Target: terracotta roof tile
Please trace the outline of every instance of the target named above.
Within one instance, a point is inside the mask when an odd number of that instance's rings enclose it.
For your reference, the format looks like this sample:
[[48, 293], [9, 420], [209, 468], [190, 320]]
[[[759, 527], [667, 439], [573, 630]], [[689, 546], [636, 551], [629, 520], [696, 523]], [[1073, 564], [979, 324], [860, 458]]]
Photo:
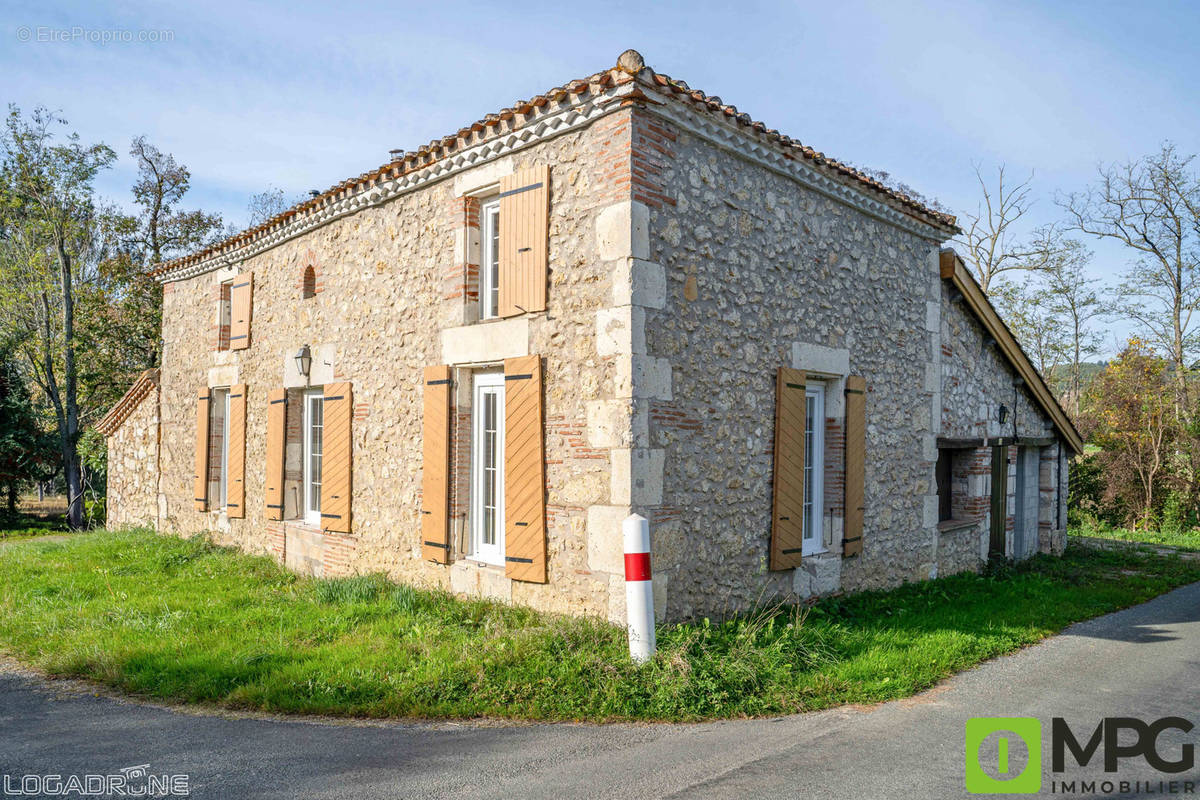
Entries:
[[159, 369], [148, 369], [141, 373], [124, 395], [105, 416], [94, 426], [103, 436], [110, 436], [118, 430], [123, 423], [159, 383]]
[[448, 155], [478, 140], [480, 134], [534, 108], [539, 109], [572, 95], [581, 94], [593, 87], [598, 91], [635, 81], [690, 101], [711, 113], [718, 113], [802, 157], [863, 185], [906, 208], [909, 212], [949, 231], [957, 231], [955, 217], [927, 206], [848, 165], [827, 157], [822, 153], [754, 119], [734, 106], [724, 104], [719, 96], [710, 96], [699, 90], [690, 88], [687, 83], [645, 67], [641, 56], [634, 51], [627, 51], [619, 58], [617, 67], [554, 88], [495, 113], [489, 114], [452, 135], [436, 139], [411, 151], [396, 151], [392, 160], [377, 169], [338, 183], [319, 195], [298, 204], [256, 226], [197, 252], [165, 263], [151, 270], [150, 275], [159, 275], [252, 242], [298, 217], [321, 208], [328, 203], [387, 175], [393, 178], [426, 166], [434, 160], [433, 154]]

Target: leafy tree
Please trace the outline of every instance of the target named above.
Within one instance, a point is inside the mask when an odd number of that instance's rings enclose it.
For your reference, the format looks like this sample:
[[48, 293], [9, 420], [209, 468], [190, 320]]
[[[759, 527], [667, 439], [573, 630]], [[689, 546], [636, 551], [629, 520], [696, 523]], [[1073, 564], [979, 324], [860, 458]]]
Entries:
[[1154, 354], [1146, 342], [1133, 338], [1119, 355], [1089, 386], [1081, 422], [1085, 435], [1102, 448], [1097, 458], [1105, 486], [1105, 503], [1129, 508], [1132, 522], [1145, 525], [1151, 522], [1169, 478], [1170, 461], [1181, 431], [1172, 412], [1171, 376], [1168, 362]]
[[68, 498], [68, 523], [75, 529], [83, 526], [81, 474], [77, 448], [81, 427], [79, 396], [78, 334], [76, 328], [77, 287], [91, 280], [104, 256], [109, 228], [94, 195], [94, 180], [101, 171], [110, 167], [117, 156], [104, 144], [82, 145], [75, 133], [57, 141], [52, 129], [66, 123], [48, 110], [37, 108], [27, 120], [12, 106], [0, 139], [0, 229], [3, 233], [0, 250], [0, 323], [9, 340], [17, 343], [30, 375], [53, 409]]
[[31, 396], [17, 367], [10, 355], [0, 353], [0, 484], [5, 488], [7, 512], [15, 515], [18, 491], [22, 484], [43, 479], [52, 471], [54, 445], [40, 429]]
[[142, 135], [132, 140], [130, 152], [139, 170], [132, 191], [138, 211], [135, 216], [123, 219], [118, 234], [122, 244], [121, 249], [101, 265], [98, 300], [110, 306], [109, 313], [97, 313], [92, 318], [103, 324], [97, 334], [105, 337], [110, 348], [123, 351], [118, 362], [123, 365], [121, 383], [126, 385], [131, 375], [158, 365], [161, 329], [161, 287], [148, 273], [158, 264], [201, 248], [213, 242], [222, 229], [221, 216], [198, 210], [182, 210], [180, 205], [190, 187], [190, 171], [169, 153], [163, 153]]

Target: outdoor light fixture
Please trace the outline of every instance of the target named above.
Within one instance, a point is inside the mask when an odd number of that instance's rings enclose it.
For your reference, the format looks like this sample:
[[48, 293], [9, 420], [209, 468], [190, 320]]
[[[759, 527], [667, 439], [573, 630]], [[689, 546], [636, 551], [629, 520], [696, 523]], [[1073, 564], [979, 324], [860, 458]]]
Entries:
[[1006, 422], [1009, 413], [1009, 409], [1006, 405], [1002, 404], [999, 406], [998, 415], [999, 422], [1002, 426]]
[[300, 374], [306, 378], [309, 376], [312, 361], [311, 352], [309, 346], [305, 343], [295, 355], [295, 361]]

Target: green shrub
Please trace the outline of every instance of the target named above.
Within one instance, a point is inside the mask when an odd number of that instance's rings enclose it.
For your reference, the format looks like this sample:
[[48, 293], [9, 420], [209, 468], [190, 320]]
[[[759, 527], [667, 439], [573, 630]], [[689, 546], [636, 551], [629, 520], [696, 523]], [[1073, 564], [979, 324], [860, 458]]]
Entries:
[[85, 525], [90, 528], [95, 527], [101, 527], [105, 525], [107, 521], [107, 498], [104, 496], [100, 496], [93, 499], [84, 499], [84, 507]]

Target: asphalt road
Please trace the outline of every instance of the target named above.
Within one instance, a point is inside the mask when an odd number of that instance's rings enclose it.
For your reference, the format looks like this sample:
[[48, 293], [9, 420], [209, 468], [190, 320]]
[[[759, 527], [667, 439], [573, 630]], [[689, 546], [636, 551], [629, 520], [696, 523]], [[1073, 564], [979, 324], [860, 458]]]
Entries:
[[[485, 797], [553, 798], [734, 797], [963, 797], [964, 724], [971, 716], [1036, 716], [1048, 733], [1051, 716], [1063, 716], [1082, 737], [1104, 716], [1157, 717], [1180, 714], [1200, 725], [1200, 583], [1131, 609], [1077, 625], [1048, 641], [957, 676], [922, 696], [869, 708], [846, 708], [786, 718], [693, 725], [610, 725], [343, 724], [189, 712], [145, 705], [81, 691], [79, 684], [43, 681], [10, 667], [0, 672], [0, 775], [109, 773], [147, 763], [151, 773], [187, 774], [192, 798], [302, 798]], [[1086, 769], [1051, 777], [1156, 781], [1167, 777], [1197, 781], [1195, 792], [1200, 794], [1200, 771], [1165, 777], [1138, 760], [1105, 777], [1097, 760]], [[1163, 757], [1177, 758], [1180, 742], [1200, 740], [1200, 726], [1189, 737], [1163, 735]]]

